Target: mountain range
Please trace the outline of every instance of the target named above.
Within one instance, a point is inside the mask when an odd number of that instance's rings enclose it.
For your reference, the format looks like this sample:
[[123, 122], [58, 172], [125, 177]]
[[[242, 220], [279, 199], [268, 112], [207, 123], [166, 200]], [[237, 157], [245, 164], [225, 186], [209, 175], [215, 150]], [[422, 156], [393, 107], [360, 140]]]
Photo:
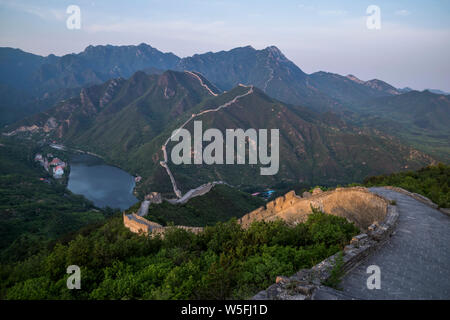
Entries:
[[[211, 83], [192, 72], [167, 71], [159, 75], [137, 72], [127, 80], [122, 78], [110, 80], [102, 84], [82, 89], [79, 96], [62, 101], [50, 109], [17, 123], [10, 135], [27, 134], [50, 141], [56, 140], [67, 145], [96, 153], [130, 172], [145, 177], [138, 189], [144, 194], [155, 190], [167, 193], [172, 192], [169, 177], [160, 163], [162, 159], [161, 147], [170, 134], [195, 113], [215, 108], [247, 92], [249, 87], [237, 86], [221, 94]], [[434, 161], [430, 157], [378, 132], [349, 125], [333, 112], [320, 113], [303, 106], [286, 104], [268, 96], [261, 90], [255, 87], [252, 93], [225, 109], [204, 114], [197, 120], [202, 120], [204, 128], [217, 128], [223, 132], [227, 129], [253, 129], [276, 128], [280, 130], [280, 169], [278, 174], [273, 176], [260, 176], [258, 165], [189, 165], [171, 166], [179, 187], [184, 192], [210, 181], [221, 180], [242, 188], [253, 186], [272, 186], [277, 184], [298, 185], [311, 185], [318, 184], [333, 185], [358, 181], [369, 175], [397, 171], [407, 168], [417, 168]], [[192, 132], [192, 122], [184, 127]], [[174, 143], [168, 145], [169, 152]]]
[[170, 193], [170, 180], [159, 163], [162, 159], [161, 146], [170, 134], [194, 113], [221, 105], [239, 95], [250, 85], [254, 87], [253, 93], [226, 110], [201, 116], [209, 128], [280, 128], [280, 173], [275, 177], [264, 177], [254, 174], [259, 170], [254, 166], [239, 167], [235, 170], [227, 166], [177, 166], [172, 169], [183, 191], [207, 181], [222, 180], [241, 186], [249, 182], [265, 186], [283, 183], [292, 184], [336, 184], [362, 180], [366, 176], [420, 167], [436, 160], [450, 161], [449, 132], [447, 124], [450, 116], [450, 99], [445, 95], [397, 88], [379, 79], [364, 81], [352, 75], [344, 76], [326, 72], [305, 73], [273, 45], [259, 51], [249, 46], [214, 53], [210, 52], [181, 59], [172, 53], [164, 53], [146, 44], [135, 46], [90, 46], [78, 54], [42, 57], [9, 48], [0, 48], [0, 111], [2, 124], [8, 124], [3, 131], [10, 135], [21, 133], [60, 141], [98, 154], [133, 173], [145, 177], [141, 186], [143, 193], [157, 188]]
[[[319, 111], [333, 110], [337, 111], [370, 98], [399, 95], [402, 91], [380, 80], [376, 79], [364, 82], [351, 75], [346, 77], [327, 72], [305, 73], [285, 56], [277, 47], [271, 46], [259, 51], [249, 46], [213, 53], [196, 54], [190, 57], [180, 58], [172, 53], [164, 53], [146, 44], [135, 46], [89, 46], [82, 53], [65, 55], [61, 57], [51, 55], [43, 57], [24, 52], [18, 49], [0, 48], [0, 85], [18, 91], [20, 95], [30, 95], [35, 98], [44, 99], [57, 89], [72, 89], [101, 83], [117, 77], [128, 78], [137, 71], [141, 70], [152, 73], [170, 70], [182, 71], [187, 70], [200, 72], [221, 90], [229, 90], [240, 83], [253, 85], [261, 89], [270, 96], [287, 103], [305, 105]], [[42, 107], [37, 107], [35, 112], [42, 111]], [[51, 103], [56, 101], [51, 99], [47, 105]]]

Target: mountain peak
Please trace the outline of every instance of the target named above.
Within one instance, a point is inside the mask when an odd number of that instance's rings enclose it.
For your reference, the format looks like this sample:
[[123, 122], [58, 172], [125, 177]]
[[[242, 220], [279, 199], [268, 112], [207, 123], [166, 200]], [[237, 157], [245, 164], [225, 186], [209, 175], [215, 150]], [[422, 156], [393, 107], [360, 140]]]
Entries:
[[147, 44], [143, 42], [141, 43], [136, 47], [140, 47], [153, 48], [153, 47], [148, 44]]
[[277, 52], [277, 53], [281, 54], [281, 52], [278, 47], [274, 46], [276, 45], [273, 45], [266, 47], [266, 50], [269, 50], [273, 52]]
[[284, 55], [279, 48], [273, 45], [265, 48], [264, 51], [270, 52], [268, 53], [273, 57], [278, 60], [287, 60], [287, 59]]
[[234, 48], [228, 51], [220, 51], [223, 52], [227, 53], [230, 52], [248, 52], [257, 51], [250, 45], [246, 45], [248, 46], [238, 47]]
[[377, 79], [373, 79], [368, 81], [367, 82], [366, 80], [365, 85], [377, 90], [382, 91], [383, 91], [392, 95], [397, 95], [401, 93], [396, 88], [389, 84], [381, 80]]
[[351, 74], [348, 74], [346, 77], [351, 80], [360, 84], [366, 83], [355, 76]]

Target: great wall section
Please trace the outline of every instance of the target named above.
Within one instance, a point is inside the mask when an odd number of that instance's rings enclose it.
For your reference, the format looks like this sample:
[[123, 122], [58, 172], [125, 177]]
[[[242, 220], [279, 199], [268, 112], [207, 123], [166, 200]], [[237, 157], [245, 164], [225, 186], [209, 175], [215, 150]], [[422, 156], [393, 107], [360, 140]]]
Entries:
[[[387, 201], [381, 197], [369, 192], [366, 188], [358, 187], [351, 188], [338, 188], [332, 191], [323, 192], [317, 188], [311, 194], [306, 192], [301, 196], [297, 195], [292, 191], [267, 203], [263, 206], [241, 217], [238, 221], [245, 229], [254, 221], [273, 221], [277, 219], [281, 219], [286, 221], [291, 224], [297, 224], [305, 221], [311, 212], [311, 207], [317, 208], [324, 212], [346, 218], [357, 226], [362, 229], [366, 228], [375, 221], [382, 221], [386, 215], [387, 209]], [[155, 194], [151, 194], [142, 202], [141, 207], [138, 212], [127, 215], [124, 214], [124, 225], [132, 231], [137, 233], [142, 232], [146, 234], [151, 234], [155, 232], [161, 233], [164, 227], [156, 223], [143, 218], [148, 212], [148, 207], [150, 203], [161, 203], [161, 197]], [[209, 191], [215, 184], [208, 184]], [[182, 228], [188, 229], [192, 227], [182, 226]], [[203, 228], [195, 228], [196, 232]]]
[[[441, 252], [439, 248], [447, 248], [450, 240], [450, 220], [447, 209], [441, 209], [425, 197], [395, 187], [375, 188], [351, 187], [322, 192], [318, 187], [312, 193], [304, 192], [301, 197], [292, 191], [241, 217], [238, 221], [244, 228], [248, 228], [253, 221], [272, 221], [281, 219], [290, 224], [303, 223], [312, 212], [311, 207], [319, 209], [325, 213], [343, 217], [352, 222], [362, 231], [342, 251], [328, 258], [309, 269], [304, 269], [289, 277], [279, 275], [272, 286], [255, 295], [252, 299], [261, 300], [384, 299], [398, 298], [421, 299], [428, 296], [404, 288], [419, 286], [434, 299], [450, 299], [450, 270], [447, 266], [450, 262], [450, 251]], [[124, 225], [133, 232], [152, 236], [163, 235], [170, 228], [180, 228], [196, 233], [202, 232], [204, 228], [183, 226], [165, 227], [134, 214], [123, 215]], [[395, 275], [393, 279], [386, 275], [385, 290], [368, 290], [366, 286], [367, 275], [365, 270], [371, 263], [379, 266]], [[336, 290], [323, 285], [329, 278], [338, 258], [342, 260], [343, 288]], [[159, 203], [160, 199], [153, 194], [150, 200]], [[431, 260], [435, 262], [424, 267], [420, 264]], [[424, 276], [429, 282], [416, 282]], [[431, 275], [429, 269], [436, 269]]]
[[262, 220], [269, 221], [281, 219], [293, 224], [304, 222], [311, 212], [311, 206], [329, 214], [343, 217], [352, 222], [357, 226], [362, 229], [366, 228], [375, 221], [382, 221], [386, 215], [387, 205], [387, 201], [381, 197], [369, 192], [366, 188], [358, 187], [351, 188], [338, 188], [332, 191], [322, 192], [318, 187], [311, 193], [305, 192], [302, 197], [297, 195], [292, 191], [267, 203], [265, 207], [261, 207], [253, 211], [242, 217], [239, 221], [243, 227], [247, 227], [254, 221]]

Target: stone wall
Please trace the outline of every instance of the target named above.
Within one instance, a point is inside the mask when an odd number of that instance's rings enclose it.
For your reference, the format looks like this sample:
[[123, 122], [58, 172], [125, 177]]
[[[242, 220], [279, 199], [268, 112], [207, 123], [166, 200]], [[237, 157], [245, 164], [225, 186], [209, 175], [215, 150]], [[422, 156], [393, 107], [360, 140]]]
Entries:
[[130, 230], [131, 232], [138, 233], [146, 234], [147, 235], [152, 232], [153, 229], [158, 228], [162, 228], [162, 226], [161, 225], [154, 222], [148, 220], [133, 213], [128, 215], [123, 214], [123, 220], [124, 226]]
[[[305, 269], [301, 270], [291, 277], [278, 276], [276, 280], [276, 283], [255, 295], [252, 299], [257, 300], [305, 300], [314, 299], [314, 294], [318, 288], [323, 289], [323, 284], [330, 276], [336, 260], [340, 252], [319, 263], [310, 269]], [[367, 231], [356, 236], [352, 239], [350, 244], [345, 247], [342, 253], [343, 265], [343, 272], [346, 273], [364, 261], [367, 257], [381, 246], [388, 240], [396, 226], [398, 219], [398, 212], [394, 206], [388, 205], [385, 219], [382, 223], [375, 222], [368, 227]], [[334, 295], [336, 299], [351, 299], [351, 297], [346, 297], [338, 292], [332, 290], [327, 290], [331, 296]]]
[[[306, 192], [301, 198], [292, 191], [249, 213], [237, 221], [246, 229], [253, 221], [270, 221], [281, 219], [293, 224], [305, 221], [311, 212], [311, 206], [327, 213], [343, 217], [358, 226], [363, 232], [352, 239], [351, 243], [343, 249], [343, 271], [348, 272], [360, 263], [389, 238], [397, 223], [398, 215], [395, 207], [382, 197], [374, 194], [362, 187], [355, 187], [351, 188], [338, 188], [334, 190], [323, 192], [317, 188], [311, 194]], [[260, 292], [252, 298], [257, 300], [278, 299], [314, 299], [314, 292], [329, 278], [338, 254], [335, 254], [309, 269], [301, 270], [289, 278], [282, 276], [277, 277], [276, 282], [266, 290]], [[179, 228], [196, 233], [202, 232], [204, 228], [183, 226], [165, 227], [134, 214], [124, 216], [124, 225], [133, 232], [154, 236], [158, 235], [163, 236], [169, 228]]]
[[163, 236], [166, 231], [170, 228], [177, 228], [192, 232], [196, 234], [204, 230], [202, 227], [177, 226], [169, 227], [165, 227], [159, 224], [146, 219], [136, 214], [133, 213], [128, 215], [123, 214], [123, 218], [124, 226], [134, 233], [149, 235], [156, 236], [154, 235], [159, 235]]
[[261, 207], [242, 217], [239, 221], [245, 229], [254, 221], [272, 221], [277, 219], [281, 219], [293, 224], [300, 223], [306, 221], [308, 216], [311, 212], [311, 206], [329, 214], [343, 217], [352, 222], [360, 228], [365, 229], [375, 221], [381, 221], [386, 217], [387, 200], [370, 192], [366, 188], [360, 187], [355, 187], [351, 188], [338, 188], [334, 190], [323, 192], [318, 188], [314, 190], [312, 194], [304, 193], [302, 197], [296, 195], [294, 191], [290, 191], [285, 195], [267, 203], [265, 207]]
[[436, 204], [430, 200], [430, 199], [420, 194], [411, 192], [406, 190], [402, 188], [390, 186], [386, 186], [385, 188], [390, 189], [395, 191], [409, 196], [420, 202], [421, 202], [433, 208], [438, 210], [444, 214], [450, 216], [450, 208], [441, 208]]
[[[338, 188], [332, 191], [323, 192], [316, 187], [312, 194], [304, 193], [303, 197], [297, 196], [293, 190], [284, 195], [249, 213], [240, 218], [238, 222], [245, 228], [249, 227], [252, 222], [257, 221], [273, 221], [277, 219], [281, 219], [293, 224], [304, 222], [311, 213], [311, 206], [327, 213], [343, 217], [352, 222], [361, 229], [365, 229], [375, 221], [381, 221], [385, 218], [387, 205], [387, 201], [383, 198], [377, 195], [370, 193], [366, 188], [358, 187], [351, 188]], [[152, 233], [157, 234], [163, 234], [166, 228], [135, 214], [124, 216], [124, 225], [133, 232], [138, 233], [142, 232], [146, 234]], [[201, 232], [203, 228], [190, 227], [186, 226], [176, 226], [196, 233]]]

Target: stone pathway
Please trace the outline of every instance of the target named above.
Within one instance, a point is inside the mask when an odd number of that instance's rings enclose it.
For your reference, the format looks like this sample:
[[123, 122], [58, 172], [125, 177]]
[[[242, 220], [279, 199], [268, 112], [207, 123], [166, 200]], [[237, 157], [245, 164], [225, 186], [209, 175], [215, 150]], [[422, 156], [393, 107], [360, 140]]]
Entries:
[[[344, 277], [341, 285], [343, 289], [342, 294], [359, 299], [450, 299], [450, 217], [406, 195], [390, 190], [382, 188], [370, 188], [370, 191], [396, 201], [399, 218], [397, 228], [389, 241], [363, 263], [354, 269]], [[367, 267], [371, 265], [376, 265], [380, 267], [381, 273], [381, 289], [368, 289], [366, 283], [370, 274], [366, 273]]]

